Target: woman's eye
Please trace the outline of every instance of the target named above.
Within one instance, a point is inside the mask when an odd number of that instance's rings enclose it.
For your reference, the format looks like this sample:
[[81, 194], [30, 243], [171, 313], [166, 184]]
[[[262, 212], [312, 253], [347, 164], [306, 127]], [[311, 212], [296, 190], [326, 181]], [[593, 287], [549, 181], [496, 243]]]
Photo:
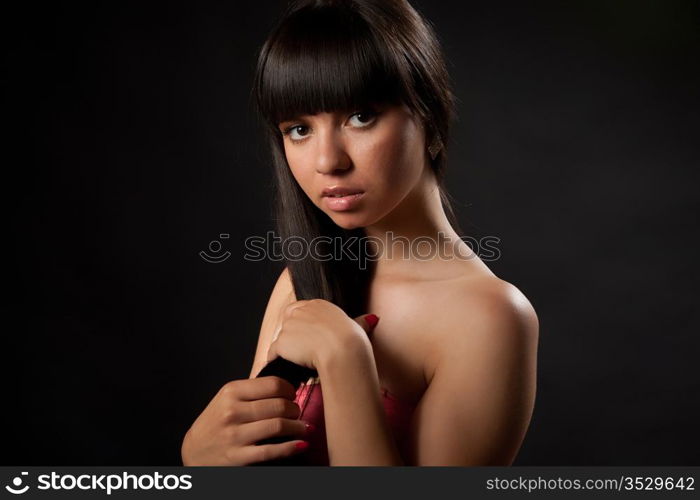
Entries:
[[[290, 127], [286, 129], [284, 133], [285, 135], [289, 135], [291, 140], [293, 141], [297, 141], [302, 140], [305, 136], [303, 133], [304, 130], [307, 130], [307, 127], [302, 125], [296, 125]], [[300, 128], [302, 130], [302, 134], [299, 136], [298, 134]], [[297, 132], [297, 135], [295, 136], [294, 132]]]
[[376, 117], [377, 113], [372, 111], [367, 110], [365, 111], [357, 112], [351, 116], [351, 120], [357, 118], [356, 123], [359, 125], [354, 125], [360, 128], [365, 127], [372, 123]]

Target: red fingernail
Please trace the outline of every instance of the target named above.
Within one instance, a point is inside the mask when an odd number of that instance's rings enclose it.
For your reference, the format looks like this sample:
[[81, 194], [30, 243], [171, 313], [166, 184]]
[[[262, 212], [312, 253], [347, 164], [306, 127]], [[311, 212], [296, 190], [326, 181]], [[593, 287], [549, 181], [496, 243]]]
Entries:
[[310, 432], [309, 433], [315, 430], [316, 428], [316, 426], [310, 423], [305, 423], [305, 428], [306, 432]]
[[295, 448], [298, 450], [304, 450], [309, 447], [309, 443], [305, 441], [301, 441], [295, 444]]
[[365, 317], [365, 319], [369, 325], [372, 330], [375, 328], [379, 320], [379, 317], [374, 314], [370, 314]]

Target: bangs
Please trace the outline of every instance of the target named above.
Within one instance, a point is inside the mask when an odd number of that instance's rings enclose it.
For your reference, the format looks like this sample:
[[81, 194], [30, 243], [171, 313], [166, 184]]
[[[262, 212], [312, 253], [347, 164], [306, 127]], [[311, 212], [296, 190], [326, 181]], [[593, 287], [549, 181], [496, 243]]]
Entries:
[[366, 22], [359, 14], [351, 9], [337, 6], [327, 7], [304, 9], [295, 12], [271, 39], [263, 50], [258, 71], [257, 94], [258, 107], [262, 116], [271, 127], [276, 128], [279, 123], [304, 115], [322, 112], [358, 110], [372, 104], [406, 102], [401, 72], [386, 46], [379, 43]]

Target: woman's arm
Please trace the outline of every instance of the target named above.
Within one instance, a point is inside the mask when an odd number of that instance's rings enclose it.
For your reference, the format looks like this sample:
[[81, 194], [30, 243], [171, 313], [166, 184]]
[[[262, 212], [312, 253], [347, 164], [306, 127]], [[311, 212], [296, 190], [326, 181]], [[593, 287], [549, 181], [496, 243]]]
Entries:
[[535, 311], [522, 293], [514, 286], [499, 280], [488, 290], [482, 290], [477, 297], [464, 297], [465, 307], [437, 320], [434, 332], [438, 355], [432, 379], [415, 411], [412, 424], [409, 462], [416, 465], [467, 466], [510, 465], [517, 454], [528, 427], [534, 405], [536, 389], [536, 363], [539, 324]]
[[[324, 387], [324, 412], [329, 416], [326, 431], [331, 466], [342, 463], [355, 465], [384, 464], [389, 465], [400, 464], [401, 460], [387, 426], [381, 401], [377, 372], [370, 343], [350, 342], [349, 346], [341, 346], [335, 351], [342, 351], [341, 356], [324, 356], [324, 363], [319, 363], [318, 371]], [[267, 363], [266, 357], [277, 327], [281, 322], [285, 307], [296, 301], [289, 271], [286, 267], [280, 275], [270, 296], [262, 322], [255, 355], [249, 378], [254, 378]], [[353, 446], [358, 444], [363, 445], [357, 460], [351, 461]], [[377, 443], [371, 446], [366, 443]]]
[[286, 267], [281, 273], [271, 293], [261, 325], [256, 351], [249, 378], [255, 378], [265, 365], [268, 349], [280, 320], [281, 313], [286, 306], [296, 300], [293, 287], [288, 269]]
[[403, 465], [403, 461], [387, 423], [381, 398], [377, 371], [370, 342], [353, 342], [337, 350], [319, 361], [318, 372], [322, 383], [329, 461], [331, 466], [376, 466]]

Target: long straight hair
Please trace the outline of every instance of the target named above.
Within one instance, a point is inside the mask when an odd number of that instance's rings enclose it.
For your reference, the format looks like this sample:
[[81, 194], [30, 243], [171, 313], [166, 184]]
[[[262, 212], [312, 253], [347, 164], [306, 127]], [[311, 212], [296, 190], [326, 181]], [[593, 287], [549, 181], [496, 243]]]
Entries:
[[[279, 235], [282, 239], [301, 238], [308, 243], [319, 237], [339, 238], [352, 258], [337, 256], [330, 260], [322, 260], [311, 257], [286, 260], [297, 300], [320, 298], [335, 303], [353, 318], [366, 312], [368, 289], [374, 270], [374, 261], [369, 259], [363, 267], [366, 249], [362, 242], [364, 228], [347, 230], [338, 226], [306, 196], [291, 173], [284, 151], [283, 137], [278, 127], [281, 122], [300, 116], [340, 110], [359, 111], [374, 103], [405, 104], [421, 121], [426, 134], [426, 145], [434, 144], [440, 148], [435, 158], [430, 158], [430, 166], [436, 177], [443, 206], [453, 227], [459, 227], [444, 187], [444, 173], [450, 125], [455, 116], [453, 95], [445, 62], [439, 42], [430, 24], [405, 0], [300, 0], [291, 2], [260, 50], [253, 85], [254, 102], [264, 125], [275, 173], [274, 211]], [[324, 248], [323, 243], [316, 248], [327, 254], [331, 253], [331, 244]]]

